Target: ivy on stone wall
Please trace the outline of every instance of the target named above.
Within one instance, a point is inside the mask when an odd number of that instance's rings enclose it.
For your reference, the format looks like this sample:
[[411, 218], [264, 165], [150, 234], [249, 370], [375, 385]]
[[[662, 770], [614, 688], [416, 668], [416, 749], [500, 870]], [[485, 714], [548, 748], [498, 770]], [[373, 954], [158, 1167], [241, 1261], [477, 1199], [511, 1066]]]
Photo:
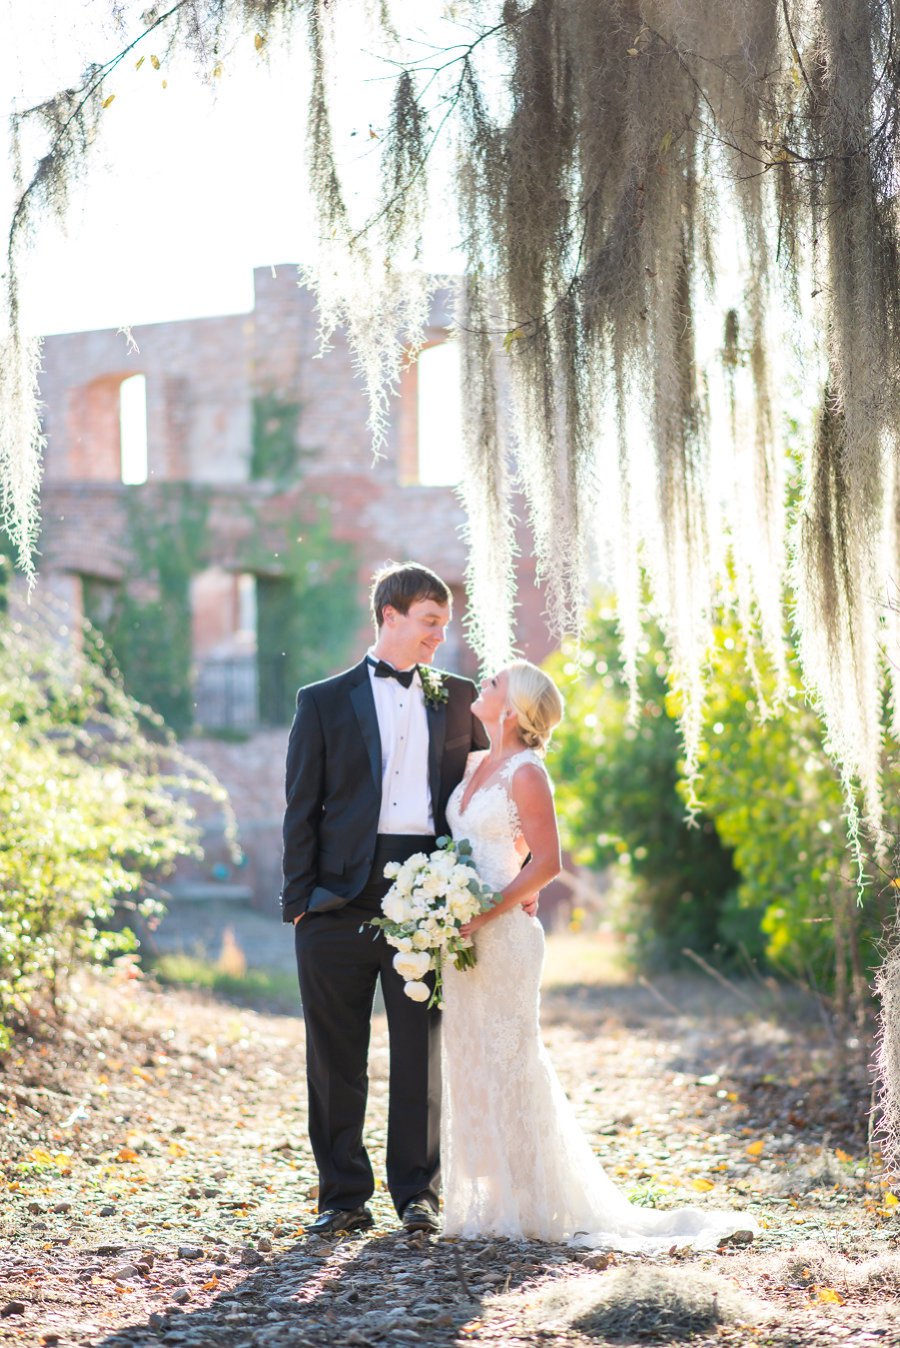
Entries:
[[260, 717], [267, 724], [283, 724], [291, 718], [297, 686], [328, 676], [348, 662], [362, 620], [355, 550], [351, 544], [334, 538], [326, 500], [312, 502], [313, 515], [290, 532], [290, 542], [274, 553], [256, 536], [244, 552], [245, 568], [257, 575], [257, 620]]
[[[198, 484], [168, 483], [127, 488], [126, 570], [121, 583], [83, 576], [84, 614], [103, 637], [106, 660], [119, 669], [129, 694], [157, 711], [179, 736], [196, 729], [194, 716], [191, 578], [219, 560], [209, 525], [210, 505], [217, 488]], [[271, 725], [289, 724], [298, 685], [329, 675], [348, 659], [362, 620], [358, 590], [356, 554], [352, 545], [334, 538], [326, 499], [303, 500], [301, 520], [298, 498], [290, 498], [288, 518], [275, 524], [261, 518], [262, 508], [271, 509], [271, 496], [259, 502], [245, 498], [241, 505], [248, 518], [248, 540], [229, 566], [257, 577], [257, 667], [260, 722]]]
[[277, 484], [286, 484], [295, 482], [303, 458], [309, 457], [311, 451], [301, 448], [298, 439], [298, 429], [301, 407], [300, 402], [283, 400], [273, 393], [254, 396], [252, 404], [250, 477], [256, 481], [267, 481]]
[[178, 735], [186, 733], [193, 724], [191, 617], [190, 586], [192, 576], [206, 564], [209, 492], [204, 488], [184, 483], [171, 483], [127, 488], [127, 541], [130, 557], [123, 582], [110, 597], [108, 585], [86, 583], [84, 589], [85, 615], [101, 632], [131, 696], [155, 709]]

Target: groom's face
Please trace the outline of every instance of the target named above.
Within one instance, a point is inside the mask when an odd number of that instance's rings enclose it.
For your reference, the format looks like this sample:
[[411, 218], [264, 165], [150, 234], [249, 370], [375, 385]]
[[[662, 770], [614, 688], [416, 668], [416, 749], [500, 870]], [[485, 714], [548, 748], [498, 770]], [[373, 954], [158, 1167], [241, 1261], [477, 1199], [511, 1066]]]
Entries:
[[450, 607], [427, 599], [411, 603], [405, 615], [389, 605], [385, 607], [380, 645], [387, 645], [392, 653], [391, 660], [399, 668], [408, 668], [415, 664], [431, 664], [436, 652], [445, 639], [445, 632], [451, 616]]

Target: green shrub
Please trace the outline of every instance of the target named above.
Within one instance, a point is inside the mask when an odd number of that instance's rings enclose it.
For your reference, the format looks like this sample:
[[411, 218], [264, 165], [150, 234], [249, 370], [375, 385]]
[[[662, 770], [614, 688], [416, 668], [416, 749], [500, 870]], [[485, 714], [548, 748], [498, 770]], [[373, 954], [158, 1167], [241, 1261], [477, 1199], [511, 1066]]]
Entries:
[[651, 630], [643, 654], [636, 725], [629, 724], [627, 691], [622, 679], [615, 614], [601, 606], [589, 617], [580, 651], [568, 646], [548, 661], [549, 672], [558, 680], [567, 702], [566, 718], [554, 736], [553, 769], [565, 845], [578, 863], [597, 869], [615, 865], [618, 873], [616, 918], [630, 942], [635, 961], [645, 966], [669, 962], [686, 946], [706, 954], [721, 944], [734, 949], [722, 929], [722, 916], [733, 903], [738, 880], [730, 853], [709, 816], [701, 815], [694, 829], [687, 826], [678, 787], [679, 740], [677, 726], [666, 710], [666, 662], [659, 633]]
[[[566, 647], [547, 663], [567, 698], [567, 715], [556, 736], [553, 767], [565, 843], [579, 863], [596, 868], [616, 866], [615, 915], [639, 963], [672, 963], [685, 946], [723, 956], [742, 950], [832, 995], [838, 1014], [861, 1017], [885, 919], [893, 909], [894, 886], [872, 883], [861, 906], [857, 901], [854, 860], [847, 843], [844, 799], [837, 773], [825, 749], [823, 724], [804, 698], [799, 672], [791, 662], [784, 702], [775, 707], [775, 679], [760, 652], [754, 656], [755, 680], [740, 626], [731, 615], [720, 613], [709, 655], [705, 736], [698, 790], [703, 809], [693, 830], [685, 824], [687, 789], [680, 775], [676, 702], [667, 689], [668, 664], [659, 634], [650, 627], [642, 654], [637, 722], [629, 725], [614, 613], [601, 606], [590, 616], [581, 648]], [[884, 777], [887, 804], [900, 798], [900, 760], [895, 743], [885, 736]], [[897, 835], [900, 827], [895, 816], [887, 821]]]
[[199, 791], [224, 796], [205, 770], [182, 755], [159, 719], [133, 701], [91, 655], [73, 651], [73, 634], [57, 622], [29, 620], [28, 630], [7, 618], [0, 622], [0, 925], [0, 1047], [8, 1040], [8, 1025], [38, 991], [55, 996], [61, 979], [75, 962], [100, 962], [135, 945], [130, 929], [116, 930], [115, 908], [124, 900], [148, 914], [159, 909], [153, 882], [170, 870], [177, 858], [197, 850], [189, 793]]
[[[746, 642], [735, 620], [722, 617], [710, 655], [706, 710], [707, 736], [702, 758], [701, 796], [724, 842], [731, 847], [740, 876], [737, 898], [740, 910], [759, 915], [770, 962], [834, 994], [838, 1011], [844, 1013], [852, 1002], [858, 1015], [867, 995], [868, 973], [881, 962], [878, 949], [883, 923], [893, 906], [893, 887], [873, 884], [858, 903], [854, 860], [848, 846], [843, 792], [835, 768], [824, 748], [825, 728], [805, 699], [796, 665], [789, 664], [787, 695], [782, 706], [775, 706], [775, 681], [762, 656], [756, 655], [757, 685], [749, 675]], [[889, 818], [900, 787], [900, 774], [896, 746], [886, 737], [884, 782]], [[760, 696], [773, 710], [764, 720], [759, 713]]]

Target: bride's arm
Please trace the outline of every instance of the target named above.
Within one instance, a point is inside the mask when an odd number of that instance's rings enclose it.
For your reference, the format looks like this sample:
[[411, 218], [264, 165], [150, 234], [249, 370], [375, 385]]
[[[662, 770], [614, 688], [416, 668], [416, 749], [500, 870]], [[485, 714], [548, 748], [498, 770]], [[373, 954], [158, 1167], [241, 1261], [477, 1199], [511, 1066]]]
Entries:
[[464, 935], [470, 935], [489, 921], [536, 896], [542, 888], [558, 875], [561, 868], [561, 855], [556, 815], [547, 775], [536, 764], [525, 764], [515, 773], [511, 785], [511, 794], [518, 811], [523, 835], [532, 857], [502, 893], [500, 901], [485, 913], [479, 915], [461, 929]]

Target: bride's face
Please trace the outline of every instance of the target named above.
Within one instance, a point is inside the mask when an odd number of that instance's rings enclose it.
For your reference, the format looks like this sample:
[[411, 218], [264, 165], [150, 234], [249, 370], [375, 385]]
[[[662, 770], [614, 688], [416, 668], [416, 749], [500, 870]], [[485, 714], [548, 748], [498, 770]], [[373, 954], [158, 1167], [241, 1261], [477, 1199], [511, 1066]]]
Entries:
[[508, 673], [504, 670], [484, 679], [481, 684], [479, 695], [472, 705], [472, 711], [484, 724], [497, 724], [508, 709], [507, 693], [508, 681]]

